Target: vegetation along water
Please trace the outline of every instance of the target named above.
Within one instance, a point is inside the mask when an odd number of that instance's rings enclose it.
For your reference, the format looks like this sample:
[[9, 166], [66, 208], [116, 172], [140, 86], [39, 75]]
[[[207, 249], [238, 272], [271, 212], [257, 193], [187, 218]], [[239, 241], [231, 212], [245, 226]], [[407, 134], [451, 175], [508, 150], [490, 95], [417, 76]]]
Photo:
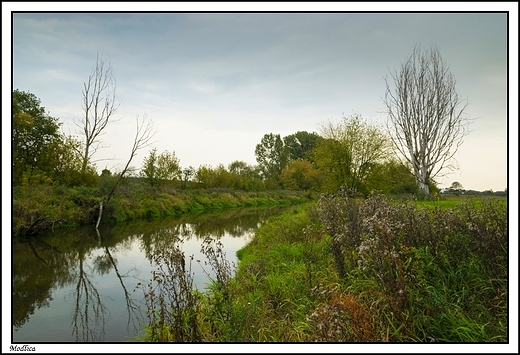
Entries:
[[[213, 265], [218, 276], [206, 295], [186, 293], [182, 309], [161, 308], [159, 312], [149, 314], [149, 331], [145, 341], [308, 342], [508, 342], [507, 293], [507, 217], [505, 200], [462, 201], [453, 208], [419, 208], [414, 201], [391, 201], [381, 195], [372, 195], [365, 199], [352, 197], [343, 191], [337, 194], [322, 196], [318, 203], [293, 208], [263, 224], [249, 243], [238, 251], [239, 263], [236, 277], [230, 277], [228, 265], [215, 257]], [[175, 285], [162, 282], [160, 287], [152, 292], [150, 305], [154, 309], [167, 300]], [[160, 253], [166, 265], [176, 264], [174, 259]]]

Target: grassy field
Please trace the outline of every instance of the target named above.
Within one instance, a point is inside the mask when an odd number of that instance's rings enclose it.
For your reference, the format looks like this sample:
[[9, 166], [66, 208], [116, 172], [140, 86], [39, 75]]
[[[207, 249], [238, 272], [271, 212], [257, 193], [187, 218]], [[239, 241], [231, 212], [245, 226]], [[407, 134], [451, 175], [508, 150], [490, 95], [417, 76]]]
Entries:
[[444, 196], [440, 198], [431, 200], [420, 200], [416, 201], [417, 207], [436, 207], [451, 208], [459, 204], [471, 202], [476, 204], [477, 206], [482, 204], [482, 201], [498, 201], [496, 202], [507, 204], [507, 198], [505, 197], [489, 196], [481, 195], [479, 196]]

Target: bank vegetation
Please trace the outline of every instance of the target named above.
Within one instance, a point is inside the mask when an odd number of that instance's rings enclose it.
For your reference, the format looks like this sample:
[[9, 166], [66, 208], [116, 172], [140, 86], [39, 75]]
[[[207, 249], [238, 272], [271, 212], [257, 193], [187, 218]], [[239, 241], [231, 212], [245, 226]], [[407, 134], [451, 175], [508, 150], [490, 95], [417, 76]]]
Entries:
[[206, 241], [201, 250], [207, 255], [215, 275], [208, 291], [193, 290], [189, 273], [178, 272], [191, 260], [180, 252], [157, 250], [154, 258], [161, 268], [149, 285], [141, 285], [147, 300], [149, 323], [143, 341], [200, 342], [487, 342], [508, 342], [508, 239], [507, 204], [504, 198], [462, 202], [452, 207], [418, 207], [414, 200], [393, 201], [376, 194], [363, 198], [342, 190], [337, 194], [323, 195], [317, 203], [298, 206], [279, 216], [273, 217], [259, 229], [253, 240], [237, 253], [240, 260], [237, 270], [227, 262], [217, 241]]

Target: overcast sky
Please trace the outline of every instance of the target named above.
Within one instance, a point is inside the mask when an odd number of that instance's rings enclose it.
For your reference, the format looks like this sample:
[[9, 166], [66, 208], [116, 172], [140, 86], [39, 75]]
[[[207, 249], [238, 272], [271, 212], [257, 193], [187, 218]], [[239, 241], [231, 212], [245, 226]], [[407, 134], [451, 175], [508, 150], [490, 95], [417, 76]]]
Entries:
[[[285, 136], [299, 131], [320, 132], [320, 125], [328, 121], [338, 122], [343, 115], [359, 114], [371, 123], [382, 125], [386, 120], [382, 98], [385, 93], [385, 76], [399, 67], [417, 43], [426, 49], [435, 44], [457, 80], [457, 89], [461, 97], [468, 99], [467, 116], [477, 119], [456, 156], [460, 170], [439, 181], [442, 188], [458, 180], [466, 189], [487, 190], [502, 190], [507, 187], [508, 117], [507, 97], [508, 21], [506, 13], [110, 13], [14, 13], [12, 25], [12, 88], [31, 92], [37, 96], [51, 116], [59, 118], [66, 134], [78, 134], [79, 130], [72, 121], [81, 119], [82, 87], [93, 67], [98, 53], [110, 59], [117, 81], [117, 94], [122, 103], [115, 117], [120, 120], [109, 125], [102, 139], [108, 147], [96, 153], [97, 165], [99, 170], [106, 167], [115, 172], [127, 161], [135, 132], [135, 117], [144, 115], [153, 120], [158, 131], [154, 146], [160, 151], [174, 151], [182, 167], [227, 164], [235, 160], [256, 164], [254, 149], [265, 133], [273, 133]], [[517, 37], [512, 37], [511, 45], [516, 59], [512, 68], [513, 89], [517, 90], [518, 76]], [[149, 150], [142, 150], [131, 164], [139, 168]]]

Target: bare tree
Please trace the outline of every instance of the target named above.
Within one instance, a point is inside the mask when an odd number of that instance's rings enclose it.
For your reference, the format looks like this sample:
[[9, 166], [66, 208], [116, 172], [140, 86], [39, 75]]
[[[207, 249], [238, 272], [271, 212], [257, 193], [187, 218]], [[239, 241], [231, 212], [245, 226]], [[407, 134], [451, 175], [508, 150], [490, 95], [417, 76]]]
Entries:
[[96, 64], [92, 72], [89, 76], [87, 82], [84, 82], [82, 93], [83, 96], [82, 107], [84, 114], [83, 120], [79, 123], [75, 123], [82, 129], [85, 139], [82, 167], [82, 173], [85, 174], [87, 166], [93, 155], [97, 151], [100, 146], [99, 138], [103, 134], [106, 127], [111, 120], [119, 107], [119, 101], [116, 95], [116, 80], [111, 65], [102, 55], [97, 55]]
[[124, 168], [119, 174], [117, 179], [107, 195], [104, 199], [100, 204], [98, 219], [96, 225], [96, 229], [98, 228], [102, 215], [103, 207], [103, 203], [108, 203], [115, 192], [118, 186], [121, 181], [129, 171], [130, 164], [133, 159], [137, 154], [138, 150], [142, 149], [149, 146], [153, 143], [152, 140], [156, 132], [152, 121], [148, 119], [145, 114], [141, 120], [138, 115], [136, 118], [136, 132], [130, 156]]
[[470, 120], [463, 115], [468, 103], [460, 99], [455, 87], [456, 81], [447, 64], [436, 47], [432, 47], [429, 51], [421, 52], [420, 46], [416, 46], [411, 54], [400, 69], [391, 74], [395, 87], [392, 91], [386, 76], [386, 93], [384, 99], [387, 109], [388, 117], [387, 128], [396, 149], [402, 162], [407, 161], [412, 165], [415, 178], [419, 187], [424, 194], [429, 195], [429, 183], [447, 169], [452, 170], [456, 169], [453, 157], [463, 141], [463, 137], [468, 133], [467, 126]]

